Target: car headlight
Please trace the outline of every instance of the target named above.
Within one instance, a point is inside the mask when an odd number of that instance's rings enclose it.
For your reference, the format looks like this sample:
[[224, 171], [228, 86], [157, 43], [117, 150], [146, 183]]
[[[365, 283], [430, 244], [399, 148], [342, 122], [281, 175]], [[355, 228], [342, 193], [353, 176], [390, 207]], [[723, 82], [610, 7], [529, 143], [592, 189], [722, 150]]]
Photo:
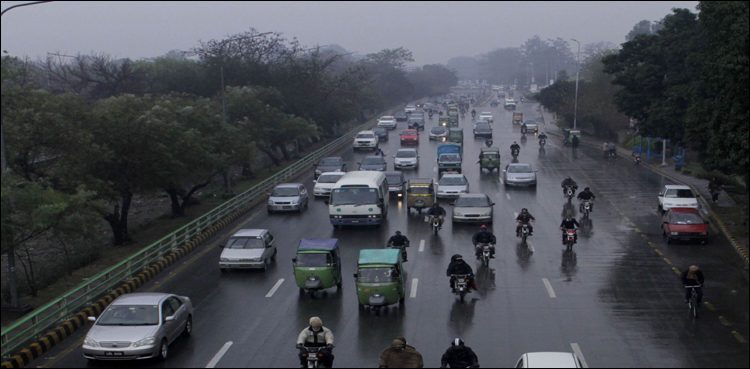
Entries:
[[272, 200], [268, 200], [267, 204], [270, 205], [274, 205], [274, 202]]
[[220, 262], [229, 262], [230, 260], [230, 259], [222, 257], [221, 259], [220, 257]]
[[83, 343], [84, 346], [95, 347], [99, 347], [99, 343], [93, 339], [88, 336], [86, 336]]
[[671, 235], [677, 235], [680, 233], [676, 232], [671, 232]]
[[700, 235], [705, 235], [703, 236], [707, 235], [707, 232], [700, 232]]
[[133, 347], [151, 346], [155, 344], [157, 338], [153, 337], [148, 337], [143, 339], [142, 339], [134, 343], [133, 342]]

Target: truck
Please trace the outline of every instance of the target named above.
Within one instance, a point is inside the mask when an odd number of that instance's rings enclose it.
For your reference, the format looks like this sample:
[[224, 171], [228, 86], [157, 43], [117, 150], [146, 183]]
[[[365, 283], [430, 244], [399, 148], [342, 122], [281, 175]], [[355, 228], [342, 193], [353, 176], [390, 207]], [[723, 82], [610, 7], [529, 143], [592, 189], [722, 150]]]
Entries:
[[521, 124], [523, 120], [523, 113], [521, 112], [513, 112], [512, 119], [512, 123], [515, 124]]
[[455, 171], [459, 173], [461, 172], [462, 156], [462, 145], [455, 143], [446, 143], [437, 147], [437, 155], [438, 175], [443, 171]]

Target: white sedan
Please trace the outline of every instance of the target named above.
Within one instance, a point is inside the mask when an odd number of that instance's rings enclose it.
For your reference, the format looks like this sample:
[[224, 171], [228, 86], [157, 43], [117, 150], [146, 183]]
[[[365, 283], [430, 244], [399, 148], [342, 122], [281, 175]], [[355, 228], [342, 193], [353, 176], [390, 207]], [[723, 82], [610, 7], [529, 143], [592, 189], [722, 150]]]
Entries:
[[452, 205], [453, 207], [452, 222], [481, 222], [492, 223], [493, 219], [493, 206], [495, 205], [486, 194], [461, 194], [456, 201]]
[[331, 191], [335, 184], [346, 173], [342, 172], [323, 172], [314, 182], [314, 196], [319, 197], [327, 197], [330, 195]]
[[394, 157], [394, 169], [417, 169], [419, 156], [416, 149], [410, 148], [406, 148], [404, 149], [399, 149]]
[[479, 120], [482, 121], [482, 120], [486, 121], [490, 123], [494, 122], [493, 114], [490, 112], [481, 112], [479, 116]]
[[462, 194], [469, 193], [469, 182], [463, 174], [453, 173], [445, 173], [438, 182], [437, 198], [455, 198]]

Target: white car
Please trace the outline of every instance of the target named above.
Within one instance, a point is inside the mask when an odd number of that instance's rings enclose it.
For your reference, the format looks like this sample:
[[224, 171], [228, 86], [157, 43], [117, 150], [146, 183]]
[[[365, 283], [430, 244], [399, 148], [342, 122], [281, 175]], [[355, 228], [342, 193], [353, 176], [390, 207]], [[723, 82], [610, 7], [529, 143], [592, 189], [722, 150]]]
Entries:
[[462, 194], [469, 193], [469, 182], [463, 174], [453, 173], [444, 173], [438, 182], [437, 198], [455, 198]]
[[565, 352], [530, 352], [522, 355], [518, 360], [515, 368], [581, 368], [582, 366], [581, 362], [573, 353]]
[[490, 123], [494, 122], [493, 114], [490, 112], [481, 112], [479, 116], [479, 120], [482, 121], [482, 120], [486, 121]]
[[504, 107], [507, 109], [508, 108], [515, 109], [517, 104], [516, 103], [514, 99], [510, 98], [506, 98], [504, 103]]
[[378, 146], [379, 141], [377, 135], [371, 130], [367, 130], [365, 131], [360, 131], [355, 137], [353, 144], [353, 149], [370, 149], [375, 150]]
[[404, 109], [408, 116], [408, 113], [415, 112], [417, 109], [415, 105], [410, 105], [412, 104], [408, 105]]
[[394, 156], [394, 169], [417, 169], [419, 156], [416, 149], [410, 148], [406, 148], [404, 149], [399, 149]]
[[378, 121], [377, 126], [389, 129], [395, 129], [397, 125], [396, 118], [393, 116], [381, 116]]
[[226, 244], [221, 246], [223, 249], [220, 258], [219, 265], [222, 272], [226, 271], [226, 269], [240, 269], [261, 268], [266, 270], [273, 260], [274, 262], [277, 250], [274, 244], [274, 238], [267, 229], [241, 229], [229, 238]]
[[689, 186], [681, 185], [665, 185], [658, 195], [658, 209], [662, 214], [671, 208], [677, 207], [684, 208], [700, 208], [698, 200]]
[[453, 207], [452, 222], [475, 222], [492, 223], [493, 219], [493, 206], [495, 205], [491, 200], [487, 194], [461, 194], [456, 201], [452, 205]]
[[533, 170], [531, 164], [525, 163], [509, 163], [503, 171], [503, 182], [505, 187], [512, 186], [531, 186], [536, 187], [537, 182], [536, 171]]
[[330, 195], [331, 191], [335, 184], [345, 173], [343, 172], [325, 172], [320, 174], [320, 175], [317, 179], [313, 181], [315, 183], [314, 188], [314, 196], [319, 197], [327, 197]]

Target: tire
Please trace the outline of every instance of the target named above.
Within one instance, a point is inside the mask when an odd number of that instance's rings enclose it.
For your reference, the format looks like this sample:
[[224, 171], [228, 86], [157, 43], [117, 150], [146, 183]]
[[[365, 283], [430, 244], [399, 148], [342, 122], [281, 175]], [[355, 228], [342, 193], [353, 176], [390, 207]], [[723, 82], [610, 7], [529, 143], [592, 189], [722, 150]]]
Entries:
[[158, 360], [160, 361], [164, 361], [167, 359], [168, 355], [168, 344], [166, 339], [163, 339], [161, 343], [158, 356]]
[[184, 337], [188, 337], [191, 335], [193, 327], [192, 324], [192, 317], [193, 316], [189, 315], [185, 325], [185, 329], [184, 329], [182, 334]]

